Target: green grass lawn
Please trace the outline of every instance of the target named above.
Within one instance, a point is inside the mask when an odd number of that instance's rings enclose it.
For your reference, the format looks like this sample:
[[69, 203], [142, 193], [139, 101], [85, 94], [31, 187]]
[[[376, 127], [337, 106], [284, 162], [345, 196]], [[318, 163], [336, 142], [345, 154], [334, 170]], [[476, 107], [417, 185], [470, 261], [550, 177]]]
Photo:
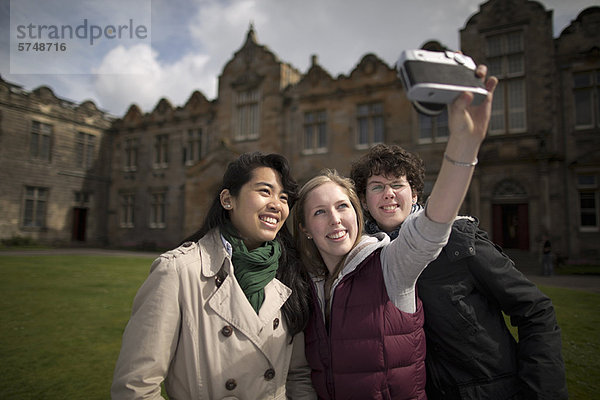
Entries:
[[[580, 399], [585, 400], [596, 398], [600, 387], [600, 295], [585, 291], [543, 286], [538, 286], [544, 293], [552, 299], [562, 333], [562, 340], [563, 344], [562, 351], [565, 362], [567, 382], [569, 393], [569, 399], [574, 400]], [[510, 325], [509, 319], [505, 315], [505, 319], [514, 337], [518, 338], [517, 330]]]
[[579, 399], [583, 400], [597, 398], [600, 391], [600, 294], [552, 287], [541, 287], [542, 291], [552, 299], [557, 314], [557, 318], [562, 331], [563, 349], [567, 375], [567, 384], [571, 400]]
[[13, 399], [108, 399], [112, 375], [120, 347], [122, 331], [128, 320], [134, 295], [148, 273], [152, 259], [140, 257], [136, 258], [105, 256], [0, 256], [0, 355], [2, 362], [0, 373], [0, 398]]
[[[128, 320], [133, 297], [148, 273], [153, 258], [105, 256], [0, 256], [0, 356], [2, 361], [0, 372], [1, 399], [108, 399], [113, 370], [120, 348], [122, 331]], [[548, 287], [540, 287], [553, 300], [563, 335], [563, 355], [566, 361], [568, 388], [572, 400], [595, 398], [600, 391], [600, 295], [586, 292]]]

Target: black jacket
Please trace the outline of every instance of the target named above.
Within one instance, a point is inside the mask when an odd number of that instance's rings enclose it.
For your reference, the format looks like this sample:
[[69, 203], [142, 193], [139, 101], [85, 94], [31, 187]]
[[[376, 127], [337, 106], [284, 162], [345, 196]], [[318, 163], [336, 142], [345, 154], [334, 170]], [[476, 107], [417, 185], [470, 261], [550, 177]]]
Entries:
[[[567, 399], [564, 364], [561, 353], [561, 337], [551, 300], [520, 272], [506, 254], [488, 239], [487, 234], [479, 228], [476, 218], [458, 218], [453, 225], [448, 244], [444, 247], [439, 257], [426, 268], [418, 280], [418, 294], [424, 304], [427, 345], [427, 392], [429, 400], [444, 399]], [[512, 325], [518, 328], [519, 343], [517, 343], [506, 326], [502, 312], [509, 316]]]

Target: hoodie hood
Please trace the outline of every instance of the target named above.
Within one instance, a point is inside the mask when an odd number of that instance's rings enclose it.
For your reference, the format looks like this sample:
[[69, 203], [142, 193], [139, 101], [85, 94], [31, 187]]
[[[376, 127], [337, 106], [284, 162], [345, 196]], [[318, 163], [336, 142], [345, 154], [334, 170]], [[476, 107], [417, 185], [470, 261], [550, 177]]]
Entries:
[[344, 266], [338, 277], [336, 279], [333, 284], [332, 291], [336, 287], [339, 282], [347, 275], [353, 272], [360, 264], [364, 259], [376, 250], [389, 244], [390, 240], [389, 236], [383, 232], [378, 232], [372, 235], [363, 235], [357, 245], [351, 250], [346, 258]]

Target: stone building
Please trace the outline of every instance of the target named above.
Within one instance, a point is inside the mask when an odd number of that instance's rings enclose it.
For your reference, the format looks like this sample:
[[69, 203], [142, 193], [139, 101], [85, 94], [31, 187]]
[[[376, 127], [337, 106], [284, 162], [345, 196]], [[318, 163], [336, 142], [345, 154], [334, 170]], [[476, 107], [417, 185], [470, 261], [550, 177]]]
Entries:
[[107, 225], [111, 234], [110, 245], [115, 246], [152, 248], [158, 247], [165, 248], [171, 246], [181, 239], [184, 224], [187, 217], [185, 201], [185, 178], [187, 169], [206, 157], [209, 146], [209, 133], [212, 125], [214, 106], [199, 92], [194, 92], [183, 107], [174, 107], [165, 99], [161, 99], [152, 112], [145, 115], [133, 104], [122, 119], [115, 121], [112, 128], [113, 144], [111, 164], [112, 175]]
[[90, 101], [78, 104], [59, 98], [47, 87], [43, 86], [29, 92], [0, 78], [0, 211], [0, 238], [29, 237], [41, 242], [55, 244], [73, 244], [104, 245], [108, 243], [106, 221], [110, 180], [109, 162], [111, 150], [109, 131], [114, 118], [101, 111]]
[[[243, 152], [256, 150], [282, 153], [289, 159], [295, 176], [302, 183], [326, 166], [347, 174], [351, 163], [375, 143], [398, 144], [422, 156], [427, 168], [425, 198], [437, 174], [448, 134], [447, 113], [431, 118], [418, 114], [406, 98], [395, 69], [373, 54], [365, 54], [349, 74], [332, 77], [313, 56], [309, 69], [303, 74], [259, 42], [252, 26], [243, 43], [221, 71], [217, 99], [211, 100], [194, 91], [184, 106], [175, 107], [162, 98], [152, 112], [144, 114], [133, 104], [123, 117], [87, 133], [102, 135], [106, 147], [98, 145], [99, 156], [109, 161], [84, 174], [87, 183], [95, 188], [69, 191], [93, 192], [94, 207], [101, 206], [97, 194], [102, 186], [108, 191], [103, 204], [103, 226], [91, 231], [88, 225], [86, 238], [104, 238], [109, 246], [172, 247], [198, 228], [228, 162]], [[557, 38], [553, 37], [552, 12], [534, 0], [489, 0], [460, 29], [461, 50], [489, 68], [501, 80], [495, 97], [489, 133], [479, 153], [479, 164], [462, 211], [477, 216], [492, 238], [503, 247], [538, 252], [542, 238], [549, 237], [556, 252], [572, 258], [600, 259], [599, 209], [600, 51], [600, 6], [583, 10]], [[0, 237], [29, 233], [23, 225], [24, 195], [14, 194], [9, 223], [1, 222]], [[0, 140], [3, 146], [15, 121], [6, 119], [15, 100], [7, 99], [5, 93], [18, 90], [3, 82]], [[59, 213], [66, 226], [75, 226], [75, 205], [68, 206]], [[431, 50], [446, 50], [442, 42], [428, 41], [422, 47]], [[89, 112], [90, 103], [70, 107], [77, 112]], [[32, 99], [46, 88], [21, 95]], [[10, 151], [3, 150], [1, 162], [15, 165], [5, 157]], [[30, 168], [34, 160], [23, 158], [23, 167]], [[19, 131], [22, 137], [33, 128], [23, 127]], [[63, 180], [74, 175], [57, 174]], [[38, 187], [36, 182], [21, 187]]]
[[578, 16], [561, 34], [555, 41], [555, 52], [557, 72], [555, 84], [558, 88], [556, 97], [557, 107], [557, 114], [562, 115], [557, 128], [561, 133], [555, 139], [554, 148], [559, 149], [561, 167], [559, 185], [551, 194], [551, 200], [564, 206], [561, 212], [564, 216], [561, 220], [553, 221], [552, 227], [560, 232], [555, 236], [565, 245], [564, 254], [585, 259], [599, 258], [600, 238], [599, 232], [600, 192], [600, 7], [593, 7], [582, 11]]
[[496, 91], [489, 133], [480, 152], [480, 162], [470, 192], [472, 213], [479, 216], [484, 227], [488, 229], [495, 241], [504, 247], [538, 251], [545, 236], [550, 238], [557, 253], [575, 258], [600, 258], [598, 191], [600, 148], [599, 68], [600, 64], [600, 7], [591, 7], [583, 11], [557, 38], [553, 39], [552, 13], [536, 1], [509, 0], [485, 2], [460, 31], [462, 52], [470, 55], [479, 63], [487, 64], [492, 74], [501, 79]]
[[480, 164], [471, 194], [479, 199], [478, 206], [473, 212], [481, 217], [483, 225], [489, 227], [495, 241], [503, 246], [529, 249], [539, 244], [543, 235], [549, 235], [553, 225], [561, 226], [564, 204], [549, 201], [553, 192], [559, 190], [561, 163], [555, 144], [557, 137], [563, 134], [557, 129], [559, 121], [555, 96], [559, 89], [555, 86], [556, 76], [552, 30], [552, 11], [546, 11], [540, 3], [523, 1], [496, 1], [483, 4], [478, 13], [471, 17], [461, 31], [462, 50], [478, 61], [488, 64], [491, 73], [501, 79], [496, 93], [488, 137], [480, 153]]

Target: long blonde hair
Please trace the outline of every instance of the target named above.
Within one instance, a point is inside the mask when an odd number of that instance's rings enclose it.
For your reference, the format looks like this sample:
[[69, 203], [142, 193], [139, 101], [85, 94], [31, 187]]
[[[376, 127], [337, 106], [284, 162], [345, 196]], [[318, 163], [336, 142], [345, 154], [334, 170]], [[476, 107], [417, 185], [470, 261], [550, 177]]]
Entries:
[[319, 276], [328, 277], [328, 280], [335, 279], [346, 257], [343, 257], [340, 263], [336, 267], [334, 276], [329, 276], [328, 271], [321, 255], [313, 240], [309, 240], [300, 226], [306, 226], [305, 219], [305, 209], [307, 197], [312, 191], [326, 183], [332, 182], [342, 188], [348, 197], [353, 207], [356, 214], [358, 230], [356, 239], [353, 248], [360, 240], [364, 226], [363, 216], [361, 204], [352, 180], [342, 176], [334, 169], [324, 169], [316, 176], [311, 179], [300, 189], [298, 197], [293, 213], [293, 229], [297, 249], [300, 254], [301, 260], [305, 268], [312, 274]]

